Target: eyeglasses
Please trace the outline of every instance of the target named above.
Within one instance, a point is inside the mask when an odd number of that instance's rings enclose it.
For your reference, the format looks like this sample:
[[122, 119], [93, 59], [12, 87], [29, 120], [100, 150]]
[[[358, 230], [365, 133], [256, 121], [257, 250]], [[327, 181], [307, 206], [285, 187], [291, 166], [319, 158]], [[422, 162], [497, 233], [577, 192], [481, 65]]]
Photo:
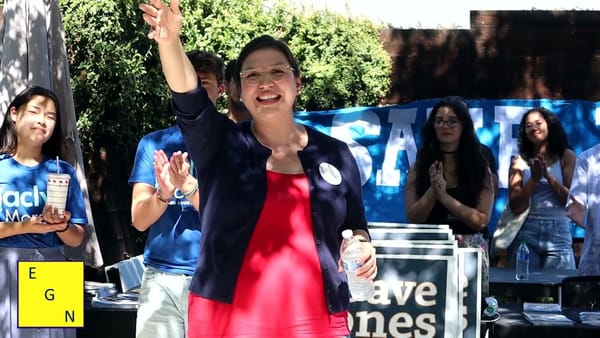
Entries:
[[452, 117], [446, 120], [440, 117], [436, 117], [434, 121], [434, 127], [437, 128], [441, 128], [445, 124], [450, 128], [455, 128], [460, 124], [460, 120], [456, 117]]
[[247, 70], [240, 72], [240, 77], [244, 84], [251, 86], [255, 86], [259, 84], [261, 78], [266, 74], [270, 80], [274, 82], [278, 82], [284, 79], [287, 74], [288, 70], [295, 71], [290, 65], [278, 65], [271, 68], [265, 72], [260, 72], [253, 69]]

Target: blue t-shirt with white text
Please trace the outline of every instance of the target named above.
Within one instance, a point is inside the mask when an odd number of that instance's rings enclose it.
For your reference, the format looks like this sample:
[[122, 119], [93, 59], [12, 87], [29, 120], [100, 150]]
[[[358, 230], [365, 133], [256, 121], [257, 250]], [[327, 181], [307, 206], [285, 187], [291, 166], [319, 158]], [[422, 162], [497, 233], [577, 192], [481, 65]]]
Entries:
[[[200, 251], [201, 231], [201, 225], [198, 212], [187, 198], [177, 188], [174, 198], [169, 204], [166, 210], [156, 222], [149, 227], [144, 252], [144, 264], [168, 273], [192, 275], [194, 271]], [[158, 187], [153, 166], [155, 150], [163, 150], [169, 158], [174, 151], [188, 151], [178, 126], [173, 126], [166, 129], [155, 131], [144, 136], [139, 142], [133, 167], [129, 180], [129, 184], [142, 183]], [[194, 165], [192, 160], [191, 174], [194, 174]]]
[[[0, 222], [21, 222], [37, 215], [41, 215], [46, 202], [47, 174], [57, 172], [57, 160], [47, 158], [39, 164], [34, 166], [26, 166], [19, 163], [10, 156], [3, 153], [0, 157]], [[71, 175], [66, 205], [66, 210], [72, 214], [70, 223], [84, 225], [88, 223], [83, 195], [73, 167], [67, 162], [60, 160], [58, 172]], [[33, 248], [52, 248], [64, 245], [55, 232], [43, 234], [23, 234], [0, 238], [0, 247]]]

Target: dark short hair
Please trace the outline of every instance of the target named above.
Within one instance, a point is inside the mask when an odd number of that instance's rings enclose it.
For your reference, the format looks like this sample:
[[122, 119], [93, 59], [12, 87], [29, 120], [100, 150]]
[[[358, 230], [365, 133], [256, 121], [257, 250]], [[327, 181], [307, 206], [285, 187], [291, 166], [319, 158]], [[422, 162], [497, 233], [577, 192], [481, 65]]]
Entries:
[[222, 83], [225, 77], [224, 72], [224, 62], [220, 57], [213, 53], [206, 51], [198, 50], [187, 52], [187, 55], [197, 73], [202, 73], [213, 74], [216, 76], [218, 83]]
[[252, 53], [258, 50], [269, 49], [274, 49], [281, 52], [286, 58], [289, 64], [293, 69], [294, 76], [298, 76], [300, 72], [298, 64], [293, 54], [285, 42], [268, 35], [262, 35], [252, 40], [243, 47], [237, 59], [235, 70], [233, 75], [237, 84], [240, 85], [240, 74], [242, 65], [246, 58]]
[[10, 111], [13, 107], [18, 110], [32, 100], [33, 96], [41, 96], [46, 97], [52, 100], [55, 106], [56, 112], [56, 124], [53, 133], [48, 141], [43, 144], [42, 149], [43, 154], [50, 157], [62, 156], [63, 146], [63, 140], [61, 122], [61, 114], [59, 100], [55, 93], [48, 89], [40, 86], [32, 86], [25, 89], [15, 96], [15, 97], [9, 105], [4, 117], [4, 121], [0, 129], [0, 153], [12, 153], [16, 150], [18, 143], [17, 134], [15, 124], [10, 115]]
[[235, 77], [234, 75], [236, 70], [237, 64], [237, 60], [233, 59], [235, 60], [230, 60], [227, 64], [225, 68], [225, 81], [228, 82], [232, 81]]

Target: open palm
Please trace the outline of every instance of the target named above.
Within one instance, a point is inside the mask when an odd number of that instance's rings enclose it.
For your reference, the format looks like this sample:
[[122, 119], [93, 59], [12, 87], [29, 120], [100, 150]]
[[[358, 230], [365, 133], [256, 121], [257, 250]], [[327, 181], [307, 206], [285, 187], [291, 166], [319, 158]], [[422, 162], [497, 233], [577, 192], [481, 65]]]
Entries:
[[139, 4], [139, 8], [143, 13], [143, 18], [145, 22], [151, 26], [150, 32], [148, 34], [148, 38], [153, 39], [158, 42], [161, 41], [169, 41], [177, 38], [182, 28], [183, 19], [179, 7], [179, 0], [172, 0], [169, 5], [159, 0], [150, 0], [150, 4]]

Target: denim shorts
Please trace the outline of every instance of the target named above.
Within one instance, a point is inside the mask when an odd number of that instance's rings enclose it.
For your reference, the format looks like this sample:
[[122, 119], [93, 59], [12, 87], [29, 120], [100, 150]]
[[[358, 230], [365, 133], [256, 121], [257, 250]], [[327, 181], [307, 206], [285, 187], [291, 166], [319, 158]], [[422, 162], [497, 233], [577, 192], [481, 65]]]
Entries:
[[508, 266], [514, 267], [516, 258], [516, 249], [521, 242], [525, 240], [530, 252], [530, 261], [529, 265], [530, 269], [575, 269], [575, 262], [572, 244], [572, 237], [570, 231], [569, 220], [565, 218], [548, 218], [528, 217], [524, 223], [516, 238], [508, 249]]

